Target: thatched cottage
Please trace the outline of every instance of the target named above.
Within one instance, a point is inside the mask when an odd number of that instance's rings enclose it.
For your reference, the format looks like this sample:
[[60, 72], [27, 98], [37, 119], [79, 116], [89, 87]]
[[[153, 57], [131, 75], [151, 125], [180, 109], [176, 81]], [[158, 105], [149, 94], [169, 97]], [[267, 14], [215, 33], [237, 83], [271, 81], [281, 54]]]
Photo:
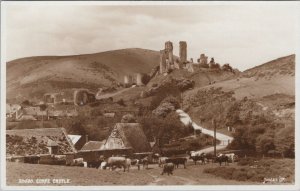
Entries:
[[75, 148], [67, 134], [64, 128], [40, 128], [38, 129], [30, 129], [10, 130], [6, 130], [6, 152], [7, 156], [22, 156], [31, 155], [52, 154], [63, 154], [72, 152], [76, 152]]
[[115, 150], [128, 149], [135, 153], [147, 152], [151, 151], [151, 147], [149, 141], [148, 143], [147, 138], [144, 133], [142, 128], [139, 123], [117, 123], [114, 127], [111, 133], [104, 144], [101, 148], [101, 150]]

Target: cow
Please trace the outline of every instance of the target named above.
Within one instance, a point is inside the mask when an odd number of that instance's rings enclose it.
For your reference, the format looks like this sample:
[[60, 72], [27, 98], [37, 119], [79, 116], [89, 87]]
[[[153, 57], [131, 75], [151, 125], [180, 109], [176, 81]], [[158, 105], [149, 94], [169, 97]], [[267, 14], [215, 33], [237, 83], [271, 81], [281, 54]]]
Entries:
[[227, 164], [228, 166], [229, 157], [223, 154], [219, 154], [221, 155], [217, 156], [215, 161], [219, 163], [221, 167], [222, 162], [224, 162], [226, 166]]
[[139, 168], [137, 169], [140, 170], [140, 160], [136, 159], [132, 159], [131, 162], [131, 166], [135, 165]]
[[163, 165], [163, 170], [161, 174], [162, 175], [165, 173], [169, 174], [168, 175], [172, 174], [173, 175], [174, 168], [174, 164], [172, 163], [167, 163]]
[[75, 160], [74, 158], [71, 166], [84, 166], [84, 163], [83, 158], [76, 158]]
[[159, 161], [160, 155], [158, 153], [154, 153], [156, 154], [153, 154], [152, 159], [153, 157], [153, 162], [158, 163]]
[[186, 168], [186, 165], [187, 159], [183, 157], [176, 157], [178, 158], [173, 157], [175, 158], [170, 158], [166, 159], [166, 163], [173, 163], [176, 168], [180, 167], [179, 166], [179, 164], [181, 164], [185, 167], [183, 168]]
[[230, 154], [226, 154], [224, 155], [228, 156], [229, 160], [229, 162], [233, 162], [232, 163], [236, 161], [237, 159], [237, 155], [236, 155], [233, 153], [228, 153]]
[[108, 157], [107, 165], [112, 171], [114, 168], [115, 167], [119, 167], [119, 168], [123, 167], [124, 169], [124, 173], [126, 169], [127, 169], [129, 173], [129, 169], [131, 165], [131, 159], [123, 157], [110, 157], [109, 159]]
[[143, 169], [145, 169], [145, 166], [147, 170], [148, 168], [148, 166], [149, 162], [148, 157], [144, 157], [143, 159], [139, 160], [139, 164], [142, 164], [143, 165]]
[[98, 169], [100, 168], [101, 170], [105, 170], [107, 166], [107, 162], [103, 161], [102, 163], [101, 161], [100, 167]]
[[214, 154], [212, 153], [209, 153], [205, 154], [205, 157], [209, 163], [209, 160], [213, 161], [211, 162], [213, 163], [215, 159]]
[[159, 163], [158, 161], [159, 167], [164, 167], [162, 166], [166, 163], [166, 159], [168, 159], [168, 157], [159, 157]]
[[205, 153], [200, 153], [202, 154], [196, 153], [191, 153], [190, 156], [190, 160], [191, 158], [194, 162], [196, 166], [196, 162], [199, 160], [201, 160], [202, 163], [200, 164], [205, 164], [205, 158], [206, 160], [205, 155]]

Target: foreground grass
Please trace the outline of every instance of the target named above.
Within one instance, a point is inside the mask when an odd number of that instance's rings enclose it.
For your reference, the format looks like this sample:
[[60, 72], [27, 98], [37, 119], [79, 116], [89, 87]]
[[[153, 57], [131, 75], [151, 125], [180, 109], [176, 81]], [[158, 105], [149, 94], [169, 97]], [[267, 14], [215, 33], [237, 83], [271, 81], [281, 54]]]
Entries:
[[[174, 175], [160, 175], [162, 169], [157, 166], [159, 165], [150, 165], [148, 170], [142, 168], [139, 172], [136, 168], [131, 169], [130, 172], [117, 171], [101, 170], [79, 167], [73, 167], [50, 165], [27, 164], [23, 163], [17, 163], [7, 162], [7, 186], [31, 186], [35, 185], [42, 186], [48, 185], [55, 186], [59, 185], [68, 186], [90, 186], [113, 185], [225, 185], [248, 184], [258, 184], [253, 182], [241, 182], [233, 180], [229, 180], [209, 174], [203, 172], [204, 168], [209, 167], [217, 167], [217, 164], [195, 165], [190, 161], [185, 170], [182, 166], [174, 171]], [[39, 184], [35, 183], [35, 179], [69, 179], [71, 183], [65, 184], [55, 184], [51, 183], [43, 184]], [[32, 184], [19, 183], [19, 179], [33, 179], [34, 181]], [[231, 164], [231, 166], [236, 166], [236, 164]]]
[[[259, 160], [257, 159], [250, 158], [246, 159], [241, 159], [241, 160], [236, 167], [220, 167], [206, 168], [203, 172], [216, 175], [217, 177], [221, 177], [230, 180], [246, 181], [259, 182], [264, 182], [264, 180], [268, 180], [268, 183], [279, 184], [283, 183], [287, 183], [294, 184], [295, 180], [295, 159], [263, 159]], [[281, 179], [279, 182], [279, 178]]]

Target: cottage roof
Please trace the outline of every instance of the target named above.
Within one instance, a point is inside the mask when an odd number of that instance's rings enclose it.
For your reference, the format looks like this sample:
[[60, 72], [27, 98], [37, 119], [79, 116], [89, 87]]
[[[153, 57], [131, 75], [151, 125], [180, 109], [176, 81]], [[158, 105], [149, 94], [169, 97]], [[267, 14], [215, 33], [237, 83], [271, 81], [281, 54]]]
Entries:
[[107, 140], [102, 140], [104, 141], [90, 141], [85, 144], [82, 148], [81, 150], [100, 150], [100, 149], [105, 142]]
[[58, 146], [58, 144], [54, 141], [50, 139], [48, 139], [47, 146], [50, 147]]
[[10, 113], [15, 112], [20, 109], [21, 109], [21, 106], [17, 104], [6, 104], [6, 113]]
[[[62, 154], [72, 152], [77, 152], [72, 142], [69, 138], [64, 128], [38, 128], [36, 129], [30, 129], [10, 130], [6, 130], [6, 151], [7, 155], [17, 155], [21, 156], [28, 155], [47, 154], [48, 152], [47, 145], [55, 145], [56, 143], [59, 148], [59, 153], [57, 154]], [[48, 144], [49, 140], [53, 141], [55, 143], [50, 143]]]
[[139, 123], [117, 123], [113, 129], [106, 142], [103, 146], [102, 149], [119, 149], [132, 148], [134, 152], [146, 152], [151, 150], [151, 148], [146, 136], [145, 135]]
[[74, 145], [79, 141], [82, 136], [80, 135], [68, 135], [68, 136], [71, 140]]

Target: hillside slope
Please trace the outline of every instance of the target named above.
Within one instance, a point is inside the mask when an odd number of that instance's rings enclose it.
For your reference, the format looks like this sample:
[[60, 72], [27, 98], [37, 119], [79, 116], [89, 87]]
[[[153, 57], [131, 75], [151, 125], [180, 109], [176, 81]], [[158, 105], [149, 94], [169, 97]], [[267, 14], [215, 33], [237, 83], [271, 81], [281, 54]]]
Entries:
[[18, 59], [7, 63], [7, 100], [23, 100], [29, 97], [32, 99], [39, 98], [46, 92], [53, 92], [75, 88], [87, 88], [95, 90], [101, 87], [110, 86], [119, 82], [123, 82], [124, 75], [138, 73], [149, 73], [153, 67], [157, 66], [159, 62], [159, 52], [145, 49], [123, 49], [92, 54], [69, 56], [52, 56], [34, 57]]
[[217, 128], [222, 131], [230, 127], [236, 129], [236, 133], [232, 133], [235, 139], [231, 146], [234, 149], [253, 149], [260, 153], [265, 154], [272, 150], [276, 150], [287, 156], [292, 156], [294, 151], [295, 107], [295, 54], [289, 56], [280, 58], [261, 65], [243, 72], [238, 78], [223, 81], [186, 92], [184, 96], [184, 108], [195, 121], [207, 128], [212, 128], [212, 119], [217, 120]]
[[186, 96], [188, 97], [192, 96], [201, 89], [217, 88], [221, 88], [225, 91], [234, 91], [234, 97], [239, 100], [245, 97], [252, 99], [257, 98], [262, 98], [262, 97], [274, 94], [285, 94], [293, 96], [295, 95], [295, 55], [291, 55], [289, 56], [283, 57], [255, 67], [247, 70], [241, 73], [238, 78], [235, 78], [218, 82], [218, 81], [214, 84], [199, 88], [197, 88], [191, 91], [187, 92]]

